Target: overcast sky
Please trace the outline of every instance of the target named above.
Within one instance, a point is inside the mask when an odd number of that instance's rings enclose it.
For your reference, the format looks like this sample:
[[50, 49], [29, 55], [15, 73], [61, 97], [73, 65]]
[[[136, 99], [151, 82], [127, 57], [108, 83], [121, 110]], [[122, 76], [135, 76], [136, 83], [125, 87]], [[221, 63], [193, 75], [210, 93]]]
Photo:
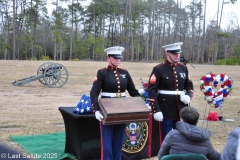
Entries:
[[[230, 19], [234, 19], [234, 21], [238, 21], [238, 25], [240, 25], [240, 0], [239, 0], [233, 5], [232, 3], [224, 4], [224, 6], [223, 10], [222, 17], [221, 27], [223, 28], [227, 27], [230, 23], [229, 21]], [[206, 0], [207, 2], [207, 6], [206, 13], [207, 17], [207, 22], [211, 20], [215, 20], [217, 19], [217, 15], [218, 3], [219, 0]], [[182, 0], [182, 6], [188, 5], [193, 0]], [[224, 0], [224, 2], [229, 2], [229, 0]], [[219, 9], [223, 8], [222, 7], [222, 5], [220, 5]], [[220, 0], [221, 3], [219, 4], [222, 4], [222, 0]]]

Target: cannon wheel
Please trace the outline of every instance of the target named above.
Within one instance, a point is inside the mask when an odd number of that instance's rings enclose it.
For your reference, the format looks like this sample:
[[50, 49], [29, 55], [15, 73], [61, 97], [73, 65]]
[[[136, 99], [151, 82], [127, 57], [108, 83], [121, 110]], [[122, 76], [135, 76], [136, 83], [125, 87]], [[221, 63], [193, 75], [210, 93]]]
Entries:
[[44, 70], [43, 78], [45, 82], [45, 84], [52, 88], [59, 88], [65, 85], [68, 80], [68, 72], [65, 66], [62, 65], [57, 63], [54, 63], [49, 66], [48, 66], [46, 70]]
[[[40, 66], [39, 67], [37, 71], [37, 75], [41, 75], [40, 74], [44, 75], [44, 69], [53, 64], [52, 62], [48, 62], [44, 63]], [[43, 77], [39, 79], [40, 83], [44, 84], [45, 86], [46, 84], [44, 80], [44, 77], [42, 76]]]

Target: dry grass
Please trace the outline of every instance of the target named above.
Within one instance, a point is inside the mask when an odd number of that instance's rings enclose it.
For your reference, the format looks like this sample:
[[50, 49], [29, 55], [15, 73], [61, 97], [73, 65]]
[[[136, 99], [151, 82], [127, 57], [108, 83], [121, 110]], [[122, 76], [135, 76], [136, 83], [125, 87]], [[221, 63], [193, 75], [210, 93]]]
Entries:
[[[61, 61], [56, 62], [65, 66], [69, 73], [69, 78], [67, 84], [61, 88], [51, 88], [42, 84], [38, 80], [22, 86], [14, 86], [11, 82], [36, 75], [38, 67], [45, 62], [41, 61], [1, 61], [0, 63], [0, 73], [1, 77], [0, 92], [1, 97], [0, 106], [1, 110], [0, 115], [0, 142], [9, 145], [11, 145], [16, 148], [20, 148], [17, 144], [11, 144], [9, 137], [11, 135], [27, 135], [42, 134], [54, 132], [65, 131], [64, 123], [61, 115], [57, 108], [61, 106], [75, 106], [79, 100], [80, 96], [85, 93], [88, 95], [98, 68], [106, 67], [107, 62], [102, 62], [80, 61], [79, 62]], [[194, 65], [195, 69], [188, 64], [188, 68], [195, 87], [195, 94], [193, 99], [191, 105], [197, 108], [200, 114], [202, 120], [208, 111], [216, 111], [225, 118], [230, 118], [236, 120], [233, 122], [225, 122], [221, 121], [215, 122], [206, 122], [200, 121], [199, 125], [208, 128], [212, 133], [211, 139], [213, 144], [217, 151], [222, 152], [228, 134], [231, 130], [239, 125], [237, 114], [239, 107], [240, 101], [238, 97], [240, 90], [239, 80], [240, 76], [239, 72], [240, 66], [224, 66], [202, 65]], [[227, 97], [222, 109], [217, 109], [206, 107], [206, 102], [203, 98], [203, 94], [199, 91], [199, 78], [211, 70], [214, 74], [225, 73], [234, 80], [232, 95]], [[141, 89], [140, 77], [146, 82], [152, 69], [157, 63], [136, 63], [122, 62], [120, 67], [129, 70], [137, 89]], [[148, 159], [156, 160], [157, 157]]]

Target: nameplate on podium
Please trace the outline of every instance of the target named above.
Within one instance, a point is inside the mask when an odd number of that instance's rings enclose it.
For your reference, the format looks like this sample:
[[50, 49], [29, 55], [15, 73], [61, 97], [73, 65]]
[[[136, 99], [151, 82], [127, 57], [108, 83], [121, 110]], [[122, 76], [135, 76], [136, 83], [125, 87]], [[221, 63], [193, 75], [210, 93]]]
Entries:
[[102, 115], [103, 113], [104, 118], [102, 121], [104, 125], [118, 124], [122, 124], [134, 122], [144, 122], [148, 121], [150, 111], [141, 97], [125, 97], [123, 98], [103, 98], [99, 99], [99, 105], [101, 109]]

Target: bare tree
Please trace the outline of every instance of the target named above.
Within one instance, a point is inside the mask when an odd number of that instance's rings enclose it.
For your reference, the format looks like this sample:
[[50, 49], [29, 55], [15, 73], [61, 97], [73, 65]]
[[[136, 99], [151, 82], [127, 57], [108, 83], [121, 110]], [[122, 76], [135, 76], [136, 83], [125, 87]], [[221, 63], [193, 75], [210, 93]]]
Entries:
[[201, 56], [201, 63], [204, 63], [204, 57], [205, 45], [204, 41], [205, 43], [205, 29], [206, 15], [206, 7], [207, 3], [206, 0], [204, 0], [204, 12], [203, 25], [203, 29], [202, 33], [203, 33], [202, 39], [202, 43]]
[[[73, 13], [73, 8], [71, 10], [71, 25], [70, 38], [70, 53], [69, 60], [72, 60], [72, 54], [73, 40], [73, 18], [74, 20]], [[72, 0], [72, 6], [73, 6], [74, 0]]]
[[16, 13], [15, 6], [16, 8], [15, 4], [15, 0], [13, 0], [13, 51], [12, 55], [13, 53], [12, 57], [14, 61], [16, 57], [16, 28], [15, 24], [16, 20]]
[[154, 17], [155, 13], [155, 7], [156, 9], [155, 5], [156, 1], [155, 3], [156, 0], [152, 0], [152, 13], [153, 17], [152, 15], [152, 21], [150, 22], [152, 22], [151, 26], [152, 30], [151, 35], [152, 35], [151, 46], [150, 44], [151, 48], [151, 62], [153, 62], [153, 57], [154, 59], [153, 54], [154, 50], [154, 46], [155, 42], [154, 44], [155, 36], [155, 15]]

